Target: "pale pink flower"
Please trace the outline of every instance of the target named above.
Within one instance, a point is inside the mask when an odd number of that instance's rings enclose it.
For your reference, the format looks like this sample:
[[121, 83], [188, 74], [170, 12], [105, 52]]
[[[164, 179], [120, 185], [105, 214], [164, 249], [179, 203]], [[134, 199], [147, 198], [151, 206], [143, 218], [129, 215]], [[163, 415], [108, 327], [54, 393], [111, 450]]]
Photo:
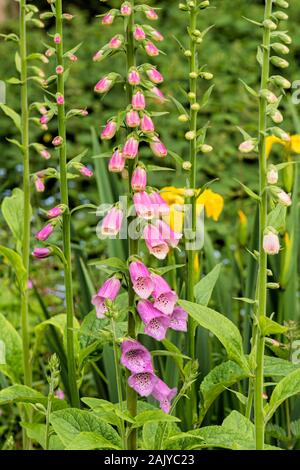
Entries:
[[145, 46], [145, 50], [149, 57], [155, 57], [159, 55], [159, 51], [157, 47], [150, 41], [148, 41]]
[[44, 192], [45, 188], [44, 180], [41, 178], [37, 176], [35, 180], [35, 187], [37, 192]]
[[63, 212], [62, 207], [58, 206], [54, 207], [47, 211], [47, 216], [49, 219], [58, 217], [58, 216], [62, 215]]
[[120, 231], [122, 225], [123, 217], [123, 212], [120, 208], [116, 207], [111, 208], [104, 218], [102, 222], [101, 228], [101, 232], [103, 236], [116, 236]]
[[136, 26], [134, 32], [134, 38], [138, 41], [142, 41], [146, 39], [146, 35], [142, 27], [140, 26]]
[[118, 150], [116, 150], [113, 154], [109, 162], [109, 171], [113, 173], [119, 173], [123, 171], [125, 166], [125, 159], [123, 156], [122, 152], [121, 152]]
[[108, 46], [110, 49], [119, 49], [121, 46], [123, 42], [122, 37], [119, 35], [117, 35], [112, 38], [109, 43]]
[[145, 98], [144, 94], [140, 91], [139, 91], [135, 93], [132, 98], [132, 105], [133, 109], [138, 110], [144, 110], [146, 106]]
[[103, 140], [109, 140], [113, 138], [116, 134], [117, 130], [117, 125], [115, 121], [113, 120], [109, 121], [108, 121], [104, 129], [101, 134], [102, 141]]
[[128, 2], [124, 2], [121, 6], [120, 11], [123, 16], [130, 16], [132, 12], [132, 7], [130, 3]]
[[52, 224], [47, 224], [38, 232], [36, 234], [36, 239], [40, 241], [46, 241], [50, 236], [53, 232], [54, 228]]
[[153, 133], [155, 131], [155, 127], [153, 121], [149, 115], [145, 114], [144, 114], [141, 121], [141, 129], [145, 134], [149, 133]]
[[151, 93], [155, 96], [155, 101], [160, 104], [164, 104], [167, 100], [167, 98], [165, 96], [158, 87], [154, 87], [151, 89]]
[[287, 207], [290, 207], [292, 203], [292, 201], [290, 195], [285, 192], [286, 191], [281, 190], [278, 194], [278, 201], [283, 205]]
[[164, 78], [160, 72], [154, 67], [146, 69], [146, 72], [149, 78], [153, 83], [158, 84], [162, 83], [164, 80]]
[[139, 72], [135, 69], [131, 69], [133, 70], [129, 71], [128, 77], [128, 81], [130, 85], [135, 86], [139, 85], [141, 81], [140, 75]]
[[133, 200], [135, 209], [138, 217], [144, 218], [144, 219], [148, 220], [152, 219], [155, 215], [155, 209], [152, 204], [152, 202], [148, 193], [144, 191], [140, 191], [142, 192], [136, 192], [133, 196]]
[[112, 277], [104, 282], [104, 283], [97, 293], [92, 298], [91, 302], [96, 308], [96, 312], [97, 318], [103, 318], [108, 311], [107, 300], [113, 302], [116, 298], [119, 292], [121, 287], [121, 283], [119, 279], [115, 277]]
[[147, 18], [148, 19], [154, 21], [158, 19], [158, 16], [154, 9], [150, 8], [148, 8], [145, 12], [145, 14]]
[[143, 167], [139, 166], [133, 171], [131, 182], [131, 186], [134, 192], [135, 191], [144, 191], [146, 187], [147, 183], [147, 174], [146, 170]]
[[263, 240], [263, 248], [266, 253], [270, 255], [275, 255], [279, 253], [280, 249], [280, 244], [278, 235], [272, 232], [268, 232], [270, 233], [265, 234]]
[[149, 396], [152, 392], [155, 384], [157, 380], [157, 377], [153, 374], [155, 373], [145, 372], [144, 372], [132, 375], [128, 378], [128, 382], [129, 386], [135, 390], [140, 396], [145, 397]]
[[167, 156], [168, 152], [165, 146], [158, 137], [155, 137], [150, 144], [150, 147], [154, 155], [158, 157], [162, 158]]
[[55, 33], [54, 39], [54, 43], [56, 44], [60, 44], [61, 42], [61, 36], [57, 33], [56, 35]]
[[105, 15], [102, 19], [102, 25], [110, 25], [114, 22], [115, 16], [111, 13], [109, 11], [109, 13]]
[[124, 158], [129, 159], [134, 159], [137, 157], [139, 148], [139, 141], [134, 137], [129, 137], [125, 143], [123, 149], [123, 154]]
[[124, 340], [121, 346], [122, 353], [121, 360], [121, 364], [124, 366], [134, 374], [146, 372], [154, 373], [152, 362], [152, 358], [150, 353], [142, 344], [135, 340]]
[[56, 68], [56, 72], [58, 75], [63, 74], [64, 70], [64, 67], [62, 65], [58, 65]]
[[128, 127], [133, 128], [138, 127], [140, 124], [140, 118], [138, 112], [134, 110], [130, 110], [132, 111], [127, 112], [126, 117], [126, 123]]
[[171, 228], [165, 221], [158, 219], [156, 222], [156, 226], [158, 227], [161, 234], [163, 238], [168, 244], [169, 246], [173, 248], [177, 247], [183, 235], [180, 233], [174, 232]]
[[153, 40], [160, 42], [162, 42], [164, 40], [164, 36], [158, 31], [153, 29], [150, 34]]
[[93, 176], [93, 171], [87, 167], [86, 166], [82, 166], [79, 170], [79, 171], [81, 174], [82, 175], [89, 178]]
[[51, 156], [50, 152], [46, 149], [42, 149], [40, 152], [40, 154], [43, 158], [47, 160], [51, 158]]
[[109, 91], [113, 84], [113, 80], [112, 80], [107, 77], [105, 77], [99, 81], [96, 85], [94, 91], [100, 93], [105, 93], [108, 91]]
[[176, 331], [180, 331], [185, 332], [187, 331], [187, 328], [188, 314], [182, 307], [178, 306], [176, 307], [175, 307], [171, 315], [170, 320], [170, 328]]
[[154, 191], [150, 193], [150, 198], [154, 207], [155, 207], [155, 213], [157, 217], [162, 216], [166, 216], [170, 214], [170, 208], [168, 204], [166, 202], [161, 196], [158, 192]]
[[50, 249], [45, 247], [46, 248], [35, 248], [33, 252], [32, 251], [32, 256], [38, 259], [43, 259], [49, 257], [51, 253], [51, 251]]
[[175, 397], [177, 393], [177, 389], [176, 388], [170, 389], [162, 380], [158, 378], [155, 384], [152, 392], [152, 396], [157, 400], [160, 402], [160, 407], [165, 413], [169, 413], [171, 408], [171, 400]]
[[144, 299], [148, 299], [152, 293], [154, 288], [154, 282], [152, 281], [150, 272], [146, 266], [142, 262], [138, 261], [132, 261], [129, 266], [129, 270], [131, 281], [133, 285], [133, 289], [140, 298]]
[[58, 105], [63, 105], [65, 101], [64, 102], [64, 97], [63, 95], [59, 95], [56, 97], [56, 101]]
[[154, 303], [154, 307], [161, 312], [166, 315], [171, 315], [173, 311], [178, 298], [177, 294], [170, 288], [169, 284], [165, 281], [163, 277], [156, 274], [152, 274], [151, 278], [154, 283], [154, 290], [152, 294], [153, 298], [155, 299]]
[[137, 310], [141, 319], [143, 322], [145, 327], [144, 330], [145, 334], [149, 335], [159, 341], [165, 339], [167, 331], [170, 325], [170, 318], [162, 313], [161, 311], [157, 310], [149, 300], [140, 300], [137, 305]]
[[55, 146], [59, 146], [62, 145], [63, 141], [63, 138], [59, 136], [57, 136], [52, 140], [52, 144]]
[[150, 253], [154, 255], [157, 259], [162, 260], [166, 258], [169, 251], [169, 246], [163, 239], [157, 227], [149, 223], [144, 229], [143, 235], [145, 240], [146, 245]]
[[96, 52], [93, 57], [93, 61], [95, 62], [99, 62], [103, 59], [104, 55], [103, 50], [100, 50]]

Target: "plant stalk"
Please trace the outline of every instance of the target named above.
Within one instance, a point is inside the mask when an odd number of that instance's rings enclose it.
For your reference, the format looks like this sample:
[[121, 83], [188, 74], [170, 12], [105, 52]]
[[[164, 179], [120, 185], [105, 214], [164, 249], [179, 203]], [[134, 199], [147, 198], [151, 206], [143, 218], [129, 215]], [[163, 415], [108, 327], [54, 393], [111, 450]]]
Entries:
[[[261, 96], [259, 100], [259, 161], [260, 195], [261, 197], [259, 219], [259, 254], [258, 291], [258, 306], [257, 321], [266, 315], [267, 291], [267, 255], [263, 248], [264, 231], [267, 225], [267, 194], [266, 190], [267, 182], [267, 164], [266, 153], [265, 136], [267, 125], [267, 102], [265, 98]], [[255, 427], [256, 445], [257, 450], [264, 450], [264, 438], [265, 430], [263, 401], [264, 379], [263, 369], [264, 367], [264, 360], [265, 340], [258, 330], [256, 357], [255, 385], [254, 394]], [[270, 30], [264, 27], [263, 40], [263, 57], [261, 83], [261, 89], [266, 89], [268, 86], [270, 63]], [[270, 19], [272, 11], [272, 0], [266, 0], [265, 5], [265, 20]]]
[[[70, 395], [70, 399], [72, 407], [80, 407], [79, 396], [76, 379], [76, 367], [74, 349], [74, 312], [73, 295], [71, 255], [71, 233], [67, 171], [67, 147], [66, 136], [65, 107], [64, 105], [58, 105], [58, 122], [59, 134], [63, 141], [59, 151], [60, 180], [61, 196], [61, 203], [65, 205], [66, 209], [63, 215], [62, 227], [63, 235], [63, 245], [66, 262], [64, 266], [65, 293], [66, 297], [67, 329], [67, 357]], [[64, 65], [63, 48], [63, 33], [62, 0], [56, 0], [56, 33], [60, 35], [62, 41], [56, 46], [57, 58], [57, 65]], [[64, 74], [57, 74], [57, 92], [64, 97]]]

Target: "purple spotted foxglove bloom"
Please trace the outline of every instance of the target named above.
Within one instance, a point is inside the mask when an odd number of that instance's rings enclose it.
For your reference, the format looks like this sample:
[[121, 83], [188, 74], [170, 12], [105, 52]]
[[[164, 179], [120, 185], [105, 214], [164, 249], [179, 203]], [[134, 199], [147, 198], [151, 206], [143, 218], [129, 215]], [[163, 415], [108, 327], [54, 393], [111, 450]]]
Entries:
[[96, 314], [98, 318], [103, 318], [108, 311], [108, 307], [107, 306], [106, 301], [109, 300], [113, 302], [116, 298], [119, 292], [121, 287], [121, 283], [119, 279], [115, 277], [112, 277], [104, 282], [104, 283], [99, 290], [98, 293], [93, 296], [91, 302], [96, 308]]
[[36, 234], [36, 239], [40, 241], [45, 241], [50, 237], [54, 230], [54, 228], [52, 224], [47, 224], [38, 232]]
[[110, 49], [118, 49], [122, 46], [123, 40], [122, 36], [118, 35], [112, 38], [109, 43], [108, 46]]
[[123, 156], [122, 152], [119, 151], [121, 150], [116, 150], [113, 154], [109, 162], [109, 171], [113, 173], [119, 173], [123, 171], [125, 166], [125, 159]]
[[157, 378], [157, 380], [155, 384], [152, 392], [152, 396], [157, 400], [160, 402], [160, 407], [165, 413], [169, 413], [171, 408], [171, 403], [172, 399], [176, 396], [177, 392], [177, 388], [170, 389], [161, 379]]
[[130, 70], [128, 76], [128, 81], [130, 85], [135, 86], [139, 85], [141, 81], [140, 75], [136, 68], [134, 68]]
[[146, 106], [145, 98], [144, 94], [140, 91], [139, 91], [135, 93], [132, 98], [132, 106], [134, 110], [144, 110]]
[[108, 140], [112, 139], [115, 135], [117, 131], [117, 125], [115, 121], [111, 120], [112, 121], [108, 121], [103, 131], [102, 130], [101, 136], [102, 140]]
[[121, 209], [116, 207], [113, 207], [107, 214], [104, 218], [102, 222], [101, 228], [101, 232], [103, 236], [116, 236], [120, 231], [122, 225], [123, 217], [123, 213]]
[[147, 69], [146, 73], [147, 73], [149, 79], [155, 84], [159, 84], [163, 82], [164, 80], [164, 78], [160, 72], [154, 67]]
[[157, 47], [150, 41], [148, 41], [145, 46], [145, 50], [149, 57], [155, 57], [159, 55], [159, 51]]
[[143, 235], [145, 240], [146, 245], [150, 253], [158, 259], [163, 260], [166, 258], [169, 251], [169, 246], [163, 239], [157, 227], [149, 223], [144, 229]]
[[140, 26], [136, 26], [134, 32], [134, 37], [136, 41], [142, 41], [146, 39], [146, 35], [142, 27]]
[[144, 324], [144, 333], [154, 338], [159, 341], [165, 339], [167, 331], [170, 325], [170, 318], [154, 307], [154, 305], [148, 300], [140, 300], [137, 305], [137, 310]]
[[131, 186], [134, 192], [135, 191], [144, 191], [146, 187], [147, 183], [147, 174], [146, 170], [143, 167], [139, 166], [133, 171], [131, 182]]
[[32, 254], [32, 256], [38, 259], [43, 259], [49, 257], [51, 253], [51, 250], [48, 248], [35, 248]]
[[155, 384], [157, 380], [157, 377], [153, 374], [155, 373], [145, 372], [144, 372], [132, 375], [128, 378], [128, 382], [129, 386], [135, 390], [140, 396], [145, 397], [150, 396], [153, 390]]
[[157, 217], [162, 216], [166, 216], [170, 214], [170, 208], [168, 204], [166, 202], [161, 196], [158, 192], [153, 191], [150, 195], [150, 200], [151, 198], [152, 203], [155, 207], [155, 213]]
[[153, 122], [150, 116], [144, 114], [141, 121], [141, 129], [145, 134], [149, 133], [153, 133], [155, 131], [155, 127]]
[[165, 221], [159, 219], [159, 220], [156, 221], [156, 226], [158, 227], [161, 234], [163, 238], [168, 244], [170, 246], [173, 248], [177, 247], [183, 235], [180, 233], [174, 232], [170, 227]]
[[122, 353], [121, 360], [121, 364], [134, 374], [141, 373], [145, 372], [154, 373], [151, 354], [149, 352], [142, 344], [135, 340], [124, 340], [121, 346]]
[[134, 137], [129, 137], [125, 143], [123, 148], [123, 152], [122, 152], [125, 159], [134, 159], [137, 157], [139, 148], [139, 141]]
[[178, 298], [177, 294], [170, 288], [169, 284], [165, 281], [163, 277], [152, 273], [151, 277], [154, 283], [154, 289], [152, 295], [154, 299], [154, 307], [161, 312], [166, 315], [171, 315], [173, 311]]
[[154, 288], [154, 283], [151, 277], [150, 271], [148, 269], [141, 261], [135, 261], [129, 264], [129, 271], [132, 284], [133, 284], [133, 288], [137, 295], [142, 299], [148, 299], [152, 293]]
[[158, 15], [157, 14], [153, 8], [148, 8], [145, 12], [145, 14], [147, 18], [148, 19], [152, 21], [156, 21], [158, 19]]
[[104, 77], [96, 84], [95, 88], [95, 92], [101, 93], [105, 93], [108, 91], [109, 91], [113, 84], [113, 80], [109, 79], [108, 77]]
[[127, 112], [126, 117], [126, 122], [127, 126], [131, 128], [135, 128], [139, 126], [141, 121], [140, 122], [140, 117], [138, 112], [134, 110], [130, 110], [132, 111]]
[[47, 211], [47, 216], [49, 219], [58, 217], [58, 216], [62, 215], [63, 212], [62, 207], [58, 206]]
[[135, 209], [138, 217], [148, 220], [152, 219], [155, 215], [155, 209], [152, 204], [152, 202], [148, 193], [144, 191], [142, 191], [134, 194], [133, 199]]
[[170, 318], [170, 328], [176, 331], [180, 331], [185, 332], [187, 331], [187, 325], [188, 315], [186, 311], [182, 308], [180, 306], [176, 306], [178, 307], [175, 307], [172, 314]]
[[158, 137], [155, 137], [150, 144], [150, 147], [154, 155], [160, 158], [163, 158], [167, 156], [168, 152], [165, 146]]

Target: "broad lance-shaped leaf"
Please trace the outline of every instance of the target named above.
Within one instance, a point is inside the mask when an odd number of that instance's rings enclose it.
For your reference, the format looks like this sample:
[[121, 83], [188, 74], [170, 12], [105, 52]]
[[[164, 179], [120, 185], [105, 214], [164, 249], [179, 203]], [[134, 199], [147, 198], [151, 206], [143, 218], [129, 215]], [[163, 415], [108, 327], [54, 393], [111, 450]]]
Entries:
[[296, 364], [281, 358], [269, 356], [265, 356], [264, 363], [264, 373], [265, 377], [282, 378], [286, 376], [292, 372], [300, 368], [300, 363]]
[[120, 437], [113, 427], [97, 416], [87, 411], [70, 408], [69, 409], [58, 411], [51, 414], [50, 421], [55, 431], [65, 446], [69, 446], [79, 434], [84, 432], [92, 433], [96, 433], [101, 436], [115, 446], [121, 448], [121, 441]]
[[19, 334], [15, 329], [11, 323], [0, 313], [0, 343], [1, 351], [0, 370], [14, 381], [19, 381], [23, 372], [23, 360], [22, 343], [21, 338]]
[[202, 382], [200, 386], [200, 419], [202, 420], [206, 414], [208, 410], [212, 404], [220, 394], [224, 391], [226, 387], [229, 387], [238, 382], [248, 377], [247, 372], [239, 366], [239, 365], [232, 361], [227, 361], [217, 366], [210, 372], [206, 376]]
[[209, 273], [195, 285], [194, 289], [194, 293], [197, 303], [202, 305], [207, 306], [209, 302], [212, 295], [213, 290], [219, 277], [221, 269], [221, 263], [212, 268], [214, 269]]
[[[6, 405], [10, 405], [14, 403], [26, 403], [37, 404], [39, 403], [46, 407], [48, 402], [48, 398], [41, 393], [31, 388], [24, 385], [16, 384], [0, 391], [0, 406]], [[55, 398], [53, 400], [53, 410], [60, 410], [67, 407], [67, 403], [63, 400]]]
[[[27, 436], [31, 439], [35, 441], [45, 450], [46, 444], [46, 424], [36, 423], [21, 422], [21, 426], [26, 430]], [[64, 450], [64, 446], [60, 440], [57, 435], [51, 434], [49, 441], [49, 450]]]
[[[22, 240], [23, 225], [22, 221], [24, 210], [24, 197], [23, 192], [20, 188], [16, 188], [12, 191], [12, 195], [4, 198], [1, 207], [2, 212], [3, 216], [11, 231], [13, 235], [16, 240], [21, 242]], [[31, 216], [31, 209], [30, 211], [30, 218]]]
[[221, 314], [207, 307], [183, 300], [180, 300], [179, 303], [198, 324], [212, 332], [221, 342], [226, 350], [229, 358], [238, 363], [241, 367], [247, 371], [249, 371], [249, 366], [246, 358], [243, 352], [242, 342], [242, 338], [238, 329], [230, 320]]
[[2, 255], [6, 257], [13, 268], [16, 274], [16, 275], [20, 289], [23, 291], [26, 289], [26, 271], [21, 257], [18, 253], [11, 249], [0, 245], [0, 255]]
[[274, 389], [269, 402], [265, 408], [266, 416], [265, 421], [269, 421], [277, 409], [284, 401], [293, 396], [300, 394], [300, 369], [297, 369], [285, 377], [278, 383]]
[[102, 449], [121, 450], [120, 447], [113, 444], [102, 436], [95, 432], [81, 432], [76, 435], [74, 439], [70, 442], [66, 448], [66, 450], [98, 450]]
[[131, 426], [134, 428], [142, 427], [146, 424], [153, 422], [169, 422], [167, 423], [174, 422], [180, 422], [180, 419], [165, 413], [163, 411], [156, 409], [158, 410], [147, 410], [142, 412], [138, 414], [135, 418], [134, 424]]
[[2, 103], [0, 103], [0, 108], [13, 122], [19, 131], [21, 128], [21, 119], [19, 114], [18, 114], [12, 109], [6, 105]]

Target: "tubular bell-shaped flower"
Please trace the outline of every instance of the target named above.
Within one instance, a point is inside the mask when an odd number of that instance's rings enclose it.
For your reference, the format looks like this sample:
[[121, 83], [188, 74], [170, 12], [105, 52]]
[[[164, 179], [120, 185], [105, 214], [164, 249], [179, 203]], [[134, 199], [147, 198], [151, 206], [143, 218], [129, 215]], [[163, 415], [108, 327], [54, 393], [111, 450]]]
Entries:
[[98, 318], [103, 318], [108, 311], [107, 300], [111, 301], [113, 302], [116, 298], [119, 292], [121, 287], [121, 283], [119, 279], [115, 277], [112, 277], [104, 282], [104, 283], [97, 293], [92, 298], [92, 303], [96, 309], [96, 313]]
[[138, 261], [132, 261], [129, 266], [129, 271], [134, 290], [138, 296], [142, 299], [148, 299], [152, 293], [154, 288], [154, 284], [149, 270], [142, 262]]

